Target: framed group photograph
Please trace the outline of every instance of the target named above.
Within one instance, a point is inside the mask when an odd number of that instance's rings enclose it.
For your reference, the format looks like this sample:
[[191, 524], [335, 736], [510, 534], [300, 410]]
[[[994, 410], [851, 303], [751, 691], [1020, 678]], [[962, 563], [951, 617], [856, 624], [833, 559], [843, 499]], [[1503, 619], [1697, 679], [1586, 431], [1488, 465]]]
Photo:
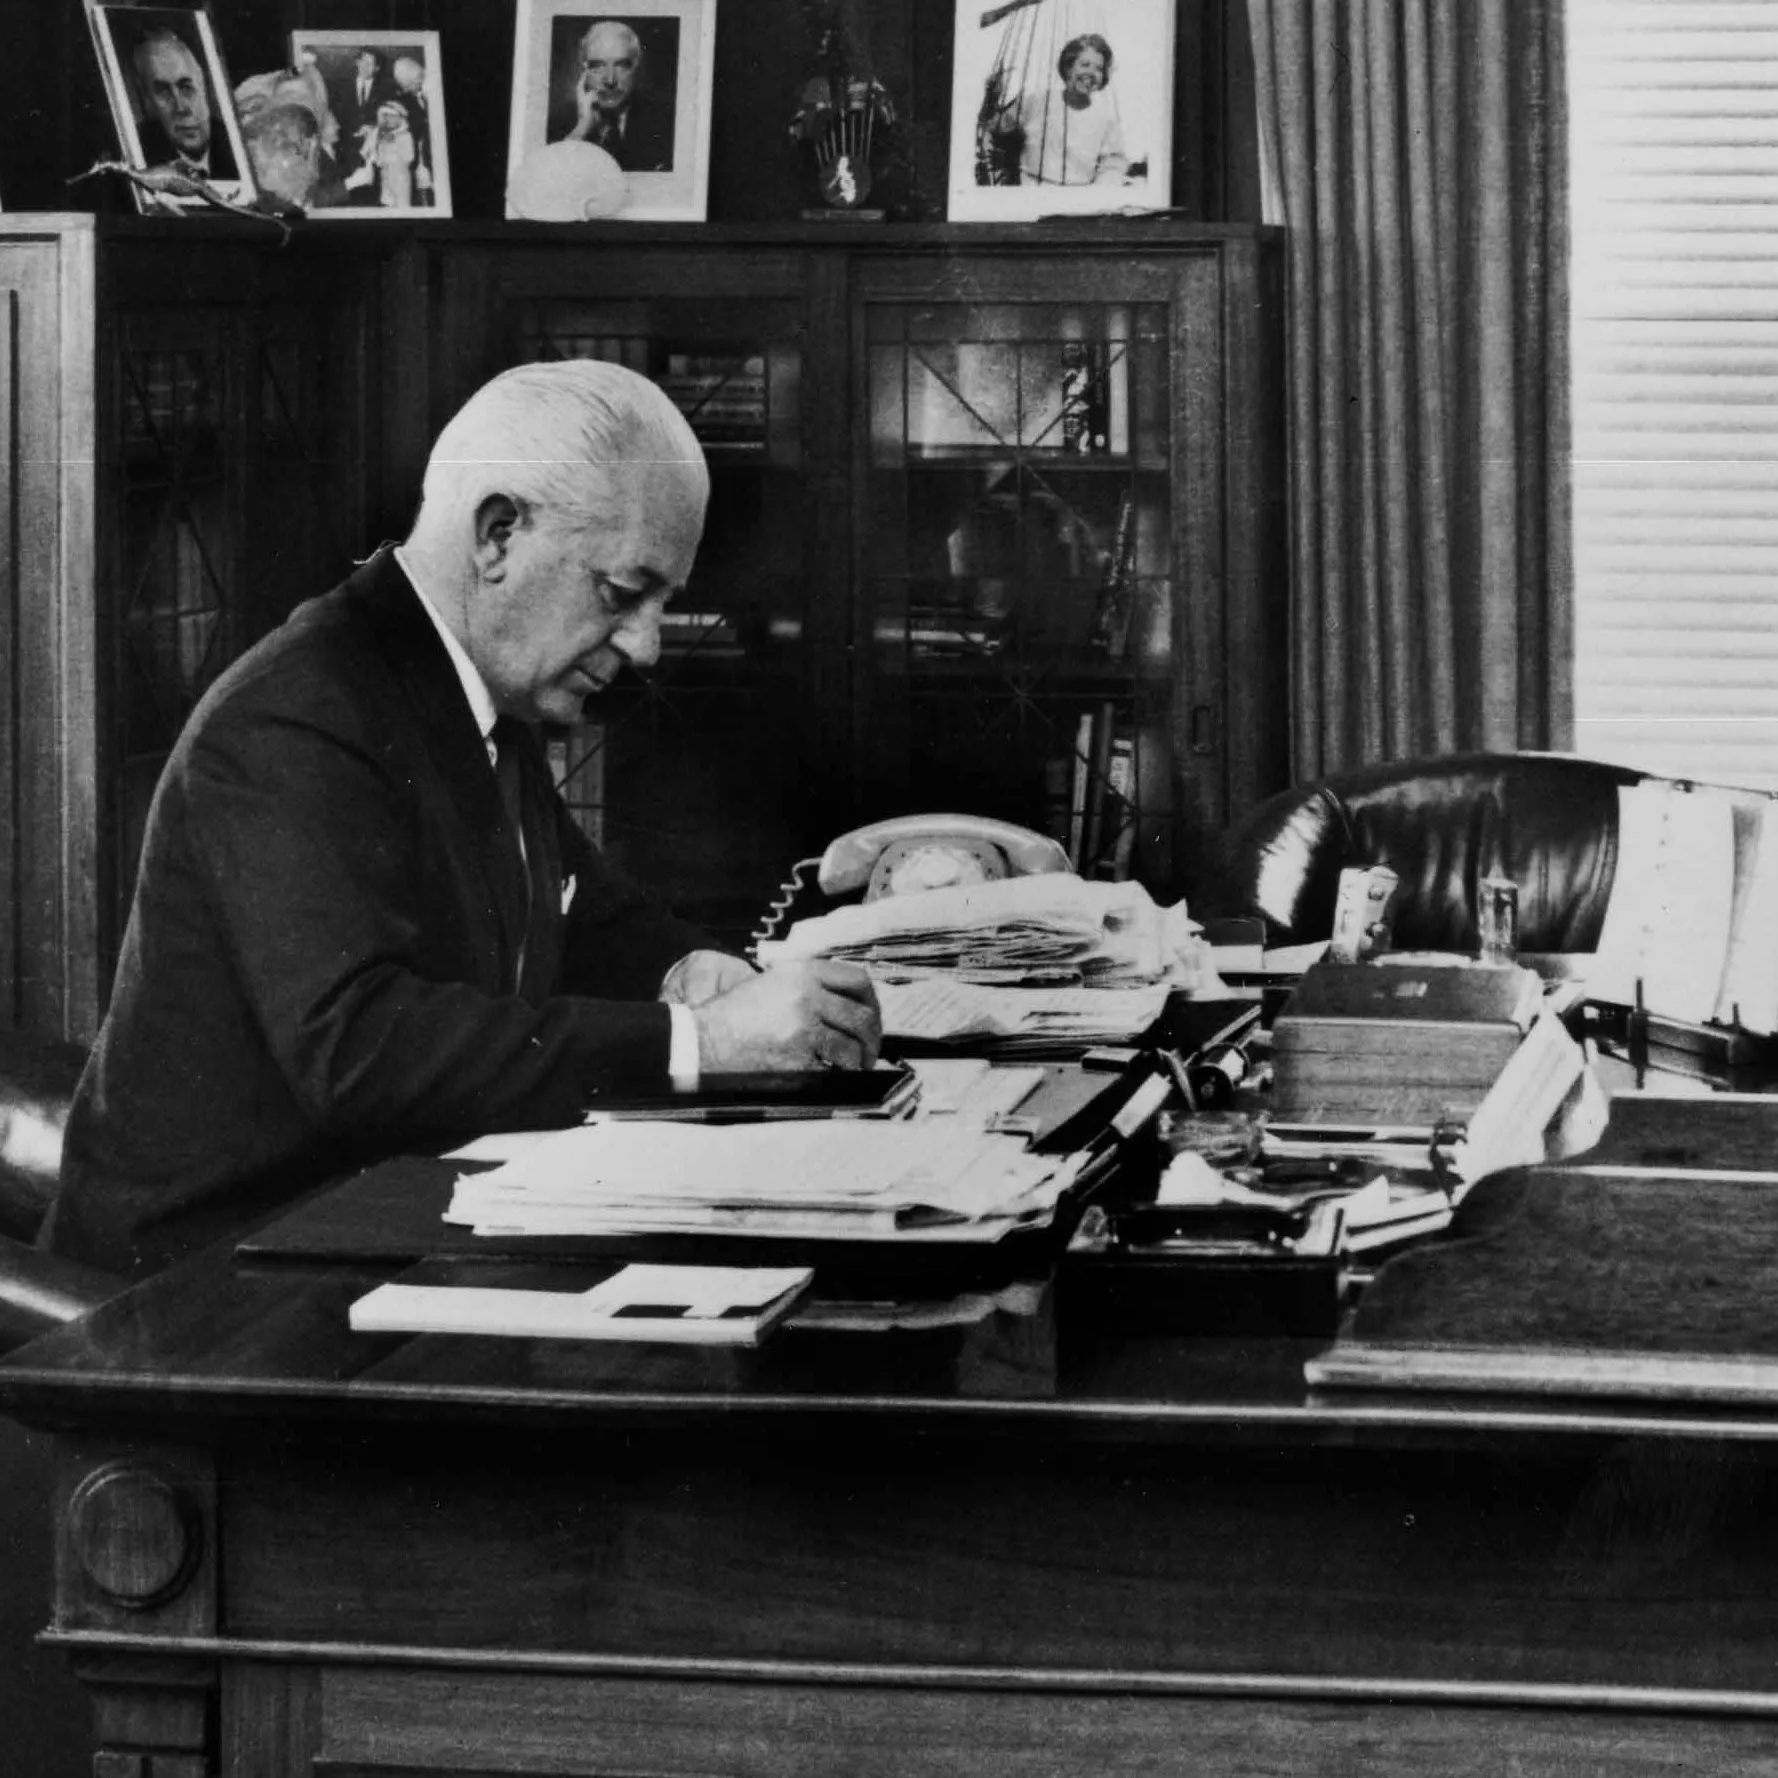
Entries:
[[[251, 204], [258, 194], [208, 7], [101, 4], [88, 0], [87, 15], [124, 162], [138, 173], [177, 164], [192, 171], [224, 198]], [[150, 193], [136, 189], [136, 202], [143, 211], [202, 201]]]
[[[508, 173], [509, 195], [532, 156], [557, 144], [584, 143], [603, 150], [610, 163], [586, 156], [604, 168], [613, 163], [622, 176], [621, 204], [613, 211], [618, 220], [702, 221], [706, 217], [716, 0], [623, 0], [612, 10], [601, 9], [596, 0], [518, 0]], [[568, 164], [573, 155], [560, 151], [548, 158]], [[518, 214], [509, 196], [508, 215]]]
[[453, 215], [439, 34], [436, 30], [298, 29], [290, 32], [291, 63], [298, 70], [313, 69], [325, 96], [327, 115], [321, 120], [323, 168], [310, 214], [340, 220]]
[[947, 211], [951, 220], [1022, 221], [1045, 215], [1167, 208], [1171, 198], [1175, 0], [957, 0], [954, 21], [953, 101]]

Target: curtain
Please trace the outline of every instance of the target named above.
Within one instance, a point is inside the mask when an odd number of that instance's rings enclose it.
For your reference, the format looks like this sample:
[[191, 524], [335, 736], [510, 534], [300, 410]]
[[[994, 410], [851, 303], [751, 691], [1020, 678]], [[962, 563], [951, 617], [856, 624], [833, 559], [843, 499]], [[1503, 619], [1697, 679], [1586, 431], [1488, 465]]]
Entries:
[[1568, 472], [1566, 162], [1562, 0], [1250, 0], [1267, 219], [1288, 225], [1290, 244], [1291, 511], [1293, 572], [1292, 749], [1298, 779], [1364, 763], [1464, 750], [1567, 746], [1572, 726], [1572, 586]]

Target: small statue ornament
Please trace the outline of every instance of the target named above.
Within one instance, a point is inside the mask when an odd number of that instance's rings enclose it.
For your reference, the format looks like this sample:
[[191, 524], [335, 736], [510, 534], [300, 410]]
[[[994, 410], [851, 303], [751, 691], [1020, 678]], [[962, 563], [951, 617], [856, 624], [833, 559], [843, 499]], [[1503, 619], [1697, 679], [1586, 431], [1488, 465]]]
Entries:
[[808, 144], [813, 154], [819, 194], [827, 213], [879, 218], [883, 212], [865, 208], [874, 184], [873, 159], [878, 125], [886, 129], [894, 123], [894, 109], [886, 89], [874, 76], [861, 24], [848, 0], [805, 6], [819, 43], [817, 58], [822, 70], [804, 82], [790, 132], [793, 139]]

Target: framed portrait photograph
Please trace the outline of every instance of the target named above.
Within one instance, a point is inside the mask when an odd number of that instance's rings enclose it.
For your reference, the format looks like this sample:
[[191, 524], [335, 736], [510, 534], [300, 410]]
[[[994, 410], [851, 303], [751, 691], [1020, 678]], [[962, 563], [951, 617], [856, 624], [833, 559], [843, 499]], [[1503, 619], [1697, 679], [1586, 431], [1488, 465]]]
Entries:
[[[706, 216], [716, 0], [624, 0], [608, 11], [592, 0], [518, 0], [508, 177], [507, 215], [551, 219], [612, 214], [618, 220], [702, 221]], [[610, 160], [576, 151], [578, 143], [601, 149]]]
[[451, 217], [452, 201], [439, 32], [435, 30], [299, 29], [290, 32], [290, 63], [324, 109], [320, 122], [320, 169], [309, 211], [312, 216], [333, 220], [368, 220], [418, 216]]
[[[194, 171], [221, 196], [240, 203], [251, 204], [258, 195], [232, 96], [232, 90], [207, 7], [97, 4], [88, 0], [87, 13], [124, 162], [138, 172], [177, 164]], [[136, 189], [137, 206], [144, 211], [199, 203]]]
[[957, 0], [954, 25], [954, 78], [947, 209], [951, 220], [1028, 220], [1039, 216], [1166, 208], [1171, 198], [1175, 0]]

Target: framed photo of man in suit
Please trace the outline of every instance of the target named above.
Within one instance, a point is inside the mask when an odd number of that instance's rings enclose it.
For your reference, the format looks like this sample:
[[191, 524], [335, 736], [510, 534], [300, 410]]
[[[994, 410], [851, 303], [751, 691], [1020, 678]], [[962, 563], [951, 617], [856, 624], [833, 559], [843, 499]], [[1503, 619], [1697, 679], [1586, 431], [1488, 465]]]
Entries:
[[[222, 197], [241, 203], [254, 202], [257, 192], [209, 8], [144, 5], [104, 5], [88, 0], [87, 13], [124, 162], [138, 173], [167, 167], [202, 180]], [[136, 189], [137, 207], [146, 212], [201, 205], [202, 199]]]
[[[594, 0], [519, 0], [511, 118], [508, 215], [536, 214], [519, 195], [537, 185], [539, 167], [552, 166], [569, 187], [581, 162], [595, 167], [602, 200], [592, 214], [613, 214], [620, 220], [703, 220], [706, 214], [716, 0], [623, 0], [604, 10]], [[609, 162], [576, 151], [577, 143], [600, 149]]]
[[326, 100], [326, 116], [321, 120], [320, 175], [309, 214], [332, 221], [453, 215], [439, 32], [435, 30], [297, 29], [290, 32], [291, 65], [298, 70], [313, 69]]
[[1029, 220], [1043, 215], [1165, 208], [1170, 202], [1175, 45], [1173, 0], [956, 0], [948, 216], [951, 220]]

